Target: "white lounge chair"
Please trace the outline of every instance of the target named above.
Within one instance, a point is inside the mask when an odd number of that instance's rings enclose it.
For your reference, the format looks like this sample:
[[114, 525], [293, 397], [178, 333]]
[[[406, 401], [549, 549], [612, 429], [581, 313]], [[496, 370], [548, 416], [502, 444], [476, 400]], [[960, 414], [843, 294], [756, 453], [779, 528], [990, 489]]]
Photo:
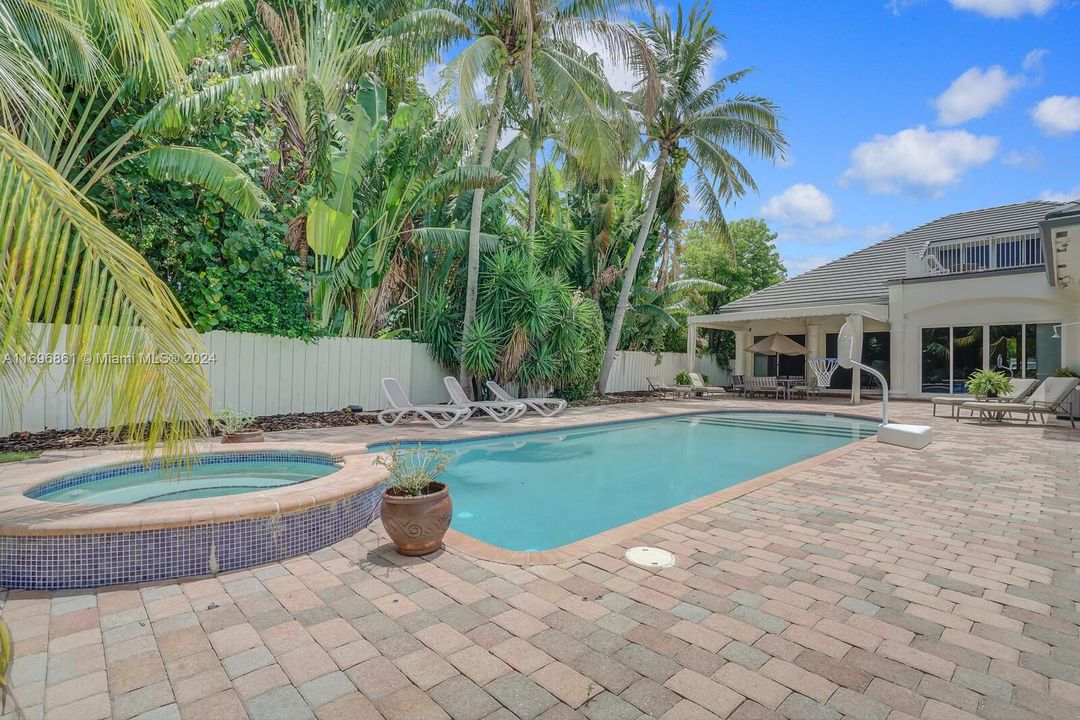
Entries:
[[519, 402], [543, 416], [548, 417], [556, 415], [568, 406], [565, 400], [556, 398], [513, 398], [495, 381], [489, 380], [485, 384], [495, 397], [504, 402]]
[[725, 388], [717, 386], [710, 386], [705, 383], [703, 377], [698, 373], [692, 372], [688, 374], [691, 381], [691, 390], [693, 394], [702, 397], [709, 395], [726, 395], [727, 392]]
[[[967, 395], [950, 395], [946, 396], [939, 396], [931, 398], [932, 406], [932, 414], [937, 418], [937, 406], [942, 405], [949, 408], [949, 417], [959, 421], [961, 408], [965, 403], [981, 401], [985, 399]], [[1020, 379], [1012, 379], [1012, 390], [1008, 395], [998, 395], [998, 401], [1009, 400], [1016, 402], [1024, 401], [1033, 392], [1040, 381], [1036, 379]]]
[[1007, 415], [1022, 414], [1026, 416], [1025, 422], [1030, 422], [1033, 415], [1039, 415], [1044, 423], [1048, 414], [1056, 414], [1062, 411], [1067, 412], [1072, 428], [1076, 427], [1072, 405], [1069, 397], [1080, 383], [1080, 379], [1068, 377], [1049, 377], [1041, 382], [1024, 402], [995, 402], [975, 401], [963, 403], [961, 407], [978, 413], [978, 420], [981, 424], [985, 418], [1000, 421]]
[[663, 380], [658, 377], [652, 376], [647, 376], [647, 381], [650, 387], [650, 390], [659, 393], [661, 397], [670, 397], [674, 399], [681, 397], [690, 398], [691, 386], [681, 385], [667, 385]]
[[470, 408], [473, 412], [482, 411], [497, 422], [501, 423], [515, 420], [525, 413], [527, 408], [523, 403], [514, 401], [471, 401], [455, 376], [444, 376], [444, 384], [454, 405]]
[[469, 418], [473, 411], [468, 407], [453, 405], [413, 405], [395, 378], [387, 377], [382, 379], [383, 390], [391, 407], [378, 413], [377, 417], [380, 424], [388, 427], [393, 426], [410, 415], [415, 415], [428, 421], [437, 428], [442, 429], [463, 421]]

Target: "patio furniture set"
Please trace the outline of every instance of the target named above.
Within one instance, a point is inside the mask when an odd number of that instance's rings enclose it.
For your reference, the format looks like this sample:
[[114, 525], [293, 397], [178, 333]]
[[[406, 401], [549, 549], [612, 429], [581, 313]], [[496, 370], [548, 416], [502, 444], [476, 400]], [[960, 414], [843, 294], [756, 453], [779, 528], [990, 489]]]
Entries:
[[971, 418], [977, 414], [980, 425], [985, 421], [1000, 422], [1022, 415], [1028, 424], [1034, 416], [1039, 416], [1044, 423], [1047, 415], [1066, 415], [1074, 429], [1076, 426], [1071, 396], [1080, 383], [1080, 379], [1068, 377], [1048, 377], [1042, 380], [1032, 379], [1012, 379], [1012, 392], [994, 397], [982, 397], [959, 395], [932, 397], [933, 413], [937, 417], [937, 407], [942, 406], [949, 408], [949, 417], [959, 421], [963, 411], [968, 411]]
[[494, 400], [480, 401], [470, 400], [456, 377], [445, 376], [444, 384], [450, 397], [450, 403], [422, 405], [412, 403], [398, 381], [391, 377], [383, 378], [381, 382], [390, 407], [378, 413], [378, 421], [385, 426], [393, 426], [410, 416], [416, 416], [441, 429], [464, 422], [478, 413], [483, 413], [498, 423], [510, 422], [518, 419], [530, 410], [546, 417], [554, 416], [567, 407], [566, 401], [558, 398], [514, 398], [495, 381], [487, 381], [486, 385]]

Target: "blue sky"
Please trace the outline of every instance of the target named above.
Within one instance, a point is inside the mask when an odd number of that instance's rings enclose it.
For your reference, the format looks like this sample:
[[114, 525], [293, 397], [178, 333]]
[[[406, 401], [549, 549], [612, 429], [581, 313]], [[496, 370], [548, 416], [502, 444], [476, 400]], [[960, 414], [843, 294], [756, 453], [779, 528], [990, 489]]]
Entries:
[[780, 234], [778, 246], [792, 275], [945, 214], [1041, 198], [1080, 198], [1080, 58], [1075, 44], [1080, 32], [1080, 2], [1069, 0], [857, 0], [811, 3], [793, 0], [764, 2], [715, 0], [713, 21], [728, 38], [713, 71], [720, 74], [751, 65], [760, 70], [742, 82], [742, 90], [770, 97], [781, 106], [792, 150], [787, 164], [750, 163], [761, 193], [743, 198], [729, 208], [729, 219], [764, 215]]

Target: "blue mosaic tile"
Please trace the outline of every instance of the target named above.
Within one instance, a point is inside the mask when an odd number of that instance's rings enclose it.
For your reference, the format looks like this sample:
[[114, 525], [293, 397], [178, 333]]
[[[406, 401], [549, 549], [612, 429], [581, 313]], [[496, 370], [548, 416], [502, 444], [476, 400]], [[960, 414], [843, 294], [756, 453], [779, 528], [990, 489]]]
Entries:
[[[0, 536], [0, 587], [47, 590], [95, 587], [210, 574], [215, 566], [219, 573], [267, 563], [320, 549], [355, 534], [379, 517], [383, 487], [377, 485], [338, 501], [288, 514], [174, 528], [103, 533], [39, 536]], [[258, 453], [278, 459], [295, 459], [297, 453]]]

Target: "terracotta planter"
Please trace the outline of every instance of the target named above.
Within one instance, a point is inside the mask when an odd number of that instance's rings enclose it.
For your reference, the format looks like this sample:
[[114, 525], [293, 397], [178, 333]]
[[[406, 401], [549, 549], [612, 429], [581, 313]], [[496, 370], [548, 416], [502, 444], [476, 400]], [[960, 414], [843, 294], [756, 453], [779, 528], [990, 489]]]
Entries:
[[442, 483], [432, 483], [429, 487], [436, 491], [418, 496], [408, 496], [392, 494], [393, 488], [384, 490], [381, 513], [383, 525], [401, 555], [418, 556], [429, 554], [440, 548], [452, 517], [452, 503], [447, 486]]
[[264, 441], [263, 430], [259, 429], [255, 429], [232, 433], [223, 434], [222, 443], [255, 443]]

